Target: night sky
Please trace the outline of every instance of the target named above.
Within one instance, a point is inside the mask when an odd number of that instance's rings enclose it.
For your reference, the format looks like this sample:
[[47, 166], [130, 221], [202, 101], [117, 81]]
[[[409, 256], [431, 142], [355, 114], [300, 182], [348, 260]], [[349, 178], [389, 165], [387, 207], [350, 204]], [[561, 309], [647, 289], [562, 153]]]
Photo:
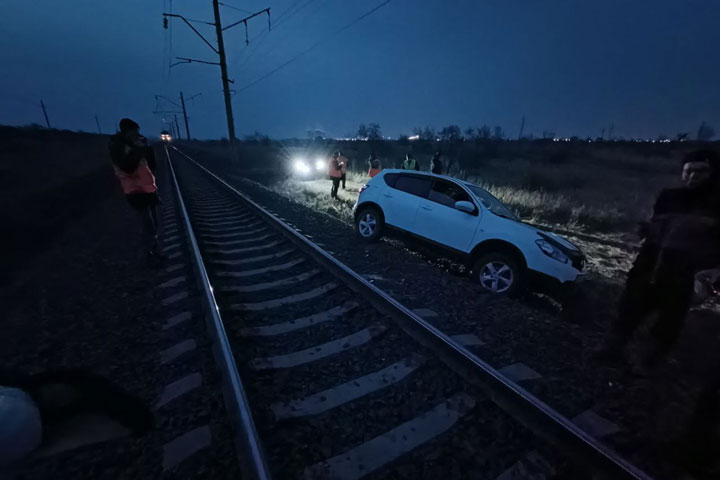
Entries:
[[[242, 25], [226, 32], [229, 70], [238, 92], [233, 98], [238, 137], [257, 130], [276, 138], [305, 137], [307, 129], [319, 128], [336, 137], [355, 133], [359, 123], [378, 122], [386, 136], [410, 133], [414, 127], [501, 125], [509, 135], [516, 137], [523, 114], [527, 117], [526, 132], [538, 135], [549, 129], [560, 135], [597, 136], [614, 121], [616, 134], [628, 137], [695, 132], [703, 119], [720, 130], [720, 1], [714, 0], [444, 0], [395, 0], [340, 34], [333, 33], [383, 1], [379, 0], [225, 0], [226, 4], [250, 11], [271, 7], [274, 27], [268, 34], [265, 16], [250, 21], [251, 46], [245, 46]], [[95, 131], [94, 114], [98, 114], [104, 132], [115, 131], [115, 122], [126, 115], [138, 121], [148, 135], [157, 134], [163, 127], [162, 116], [153, 114], [155, 93], [177, 98], [180, 89], [188, 96], [203, 93], [188, 105], [193, 137], [214, 139], [227, 135], [218, 66], [181, 64], [168, 71], [169, 54], [214, 61], [214, 53], [187, 27], [175, 19], [167, 32], [162, 27], [162, 11], [170, 8], [170, 0], [32, 0], [0, 0], [0, 63], [0, 124], [44, 123], [38, 100], [44, 99], [53, 127]], [[211, 0], [173, 0], [171, 9], [190, 18], [212, 21]], [[323, 43], [270, 77], [243, 91], [245, 86], [324, 38]], [[226, 25], [247, 14], [221, 6], [222, 23]], [[213, 26], [196, 26], [215, 44]]]

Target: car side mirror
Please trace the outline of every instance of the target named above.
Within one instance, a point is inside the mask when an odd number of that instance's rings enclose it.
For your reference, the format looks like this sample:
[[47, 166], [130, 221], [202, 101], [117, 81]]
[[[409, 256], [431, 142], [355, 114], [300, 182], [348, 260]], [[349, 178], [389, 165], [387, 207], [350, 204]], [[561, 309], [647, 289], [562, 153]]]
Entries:
[[455, 208], [458, 210], [471, 214], [475, 212], [475, 207], [473, 203], [466, 201], [459, 201], [455, 203]]

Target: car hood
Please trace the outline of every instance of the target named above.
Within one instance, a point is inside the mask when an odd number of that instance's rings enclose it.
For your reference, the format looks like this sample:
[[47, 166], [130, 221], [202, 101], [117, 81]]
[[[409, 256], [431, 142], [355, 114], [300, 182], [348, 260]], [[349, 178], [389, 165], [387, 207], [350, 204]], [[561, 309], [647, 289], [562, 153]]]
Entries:
[[571, 250], [579, 251], [580, 249], [574, 244], [569, 241], [563, 237], [553, 232], [543, 231], [545, 230], [536, 229], [540, 232], [552, 238], [565, 247]]
[[558, 234], [548, 231], [542, 229], [521, 221], [517, 221], [510, 219], [502, 219], [514, 224], [518, 228], [537, 234], [540, 234], [549, 238], [555, 241], [563, 247], [571, 251], [580, 252], [580, 249], [574, 244]]

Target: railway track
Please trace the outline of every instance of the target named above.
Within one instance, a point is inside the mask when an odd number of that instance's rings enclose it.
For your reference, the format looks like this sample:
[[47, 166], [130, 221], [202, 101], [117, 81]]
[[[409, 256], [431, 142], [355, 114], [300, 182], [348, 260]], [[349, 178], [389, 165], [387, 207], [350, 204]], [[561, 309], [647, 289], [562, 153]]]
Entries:
[[356, 479], [435, 478], [574, 478], [643, 479], [650, 478], [465, 349], [468, 338], [446, 336], [342, 264], [280, 218], [250, 200], [173, 146], [165, 149], [204, 301], [217, 359], [226, 383], [226, 404], [234, 419], [241, 464], [248, 478]]

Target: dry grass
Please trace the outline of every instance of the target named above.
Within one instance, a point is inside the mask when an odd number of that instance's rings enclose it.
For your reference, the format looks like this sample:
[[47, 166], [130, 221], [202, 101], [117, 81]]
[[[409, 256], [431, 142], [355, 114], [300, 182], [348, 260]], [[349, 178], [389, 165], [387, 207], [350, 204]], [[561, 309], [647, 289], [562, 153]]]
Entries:
[[[696, 147], [691, 144], [671, 144], [515, 142], [465, 143], [443, 147], [445, 165], [450, 175], [485, 187], [528, 221], [580, 232], [598, 234], [623, 234], [633, 231], [637, 223], [647, 217], [659, 190], [675, 182], [679, 173], [679, 160], [686, 151]], [[393, 141], [374, 144], [367, 142], [329, 142], [320, 144], [296, 141], [268, 145], [246, 144], [240, 147], [242, 160], [238, 166], [238, 172], [251, 174], [259, 170], [287, 172], [286, 167], [294, 155], [304, 155], [313, 158], [337, 149], [353, 161], [356, 172], [352, 178], [353, 183], [360, 184], [368, 179], [364, 174], [367, 158], [372, 149], [377, 153], [385, 168], [398, 166], [405, 153], [413, 153], [424, 171], [428, 168], [431, 155], [439, 146], [434, 144], [414, 142], [405, 146]], [[346, 216], [345, 207], [329, 200], [329, 187], [321, 187], [314, 182], [297, 182], [288, 178], [272, 188], [306, 198], [314, 207]], [[220, 151], [223, 147], [218, 144], [202, 144], [202, 149]], [[342, 196], [343, 201], [351, 204], [355, 201]]]
[[[483, 186], [511, 208], [524, 220], [559, 231], [579, 244], [588, 255], [591, 269], [605, 276], [616, 277], [626, 271], [632, 259], [632, 246], [637, 223], [648, 217], [659, 190], [677, 182], [680, 171], [679, 159], [688, 151], [699, 147], [690, 143], [650, 144], [616, 143], [492, 142], [468, 143], [443, 147], [445, 165], [449, 175]], [[286, 176], [262, 182], [277, 192], [312, 208], [335, 216], [348, 222], [352, 221], [351, 212], [360, 187], [368, 180], [365, 171], [366, 159], [372, 150], [376, 152], [385, 168], [397, 167], [407, 152], [414, 154], [423, 170], [428, 170], [430, 158], [439, 145], [415, 142], [403, 145], [396, 142], [384, 142], [372, 145], [368, 142], [330, 142], [319, 144], [297, 141], [269, 146], [245, 145], [247, 159], [238, 173], [249, 172], [254, 169], [282, 170], [292, 156], [304, 153], [312, 157], [337, 149], [353, 161], [357, 172], [350, 173], [349, 190], [340, 192], [340, 200], [330, 199], [330, 180], [301, 181]]]

